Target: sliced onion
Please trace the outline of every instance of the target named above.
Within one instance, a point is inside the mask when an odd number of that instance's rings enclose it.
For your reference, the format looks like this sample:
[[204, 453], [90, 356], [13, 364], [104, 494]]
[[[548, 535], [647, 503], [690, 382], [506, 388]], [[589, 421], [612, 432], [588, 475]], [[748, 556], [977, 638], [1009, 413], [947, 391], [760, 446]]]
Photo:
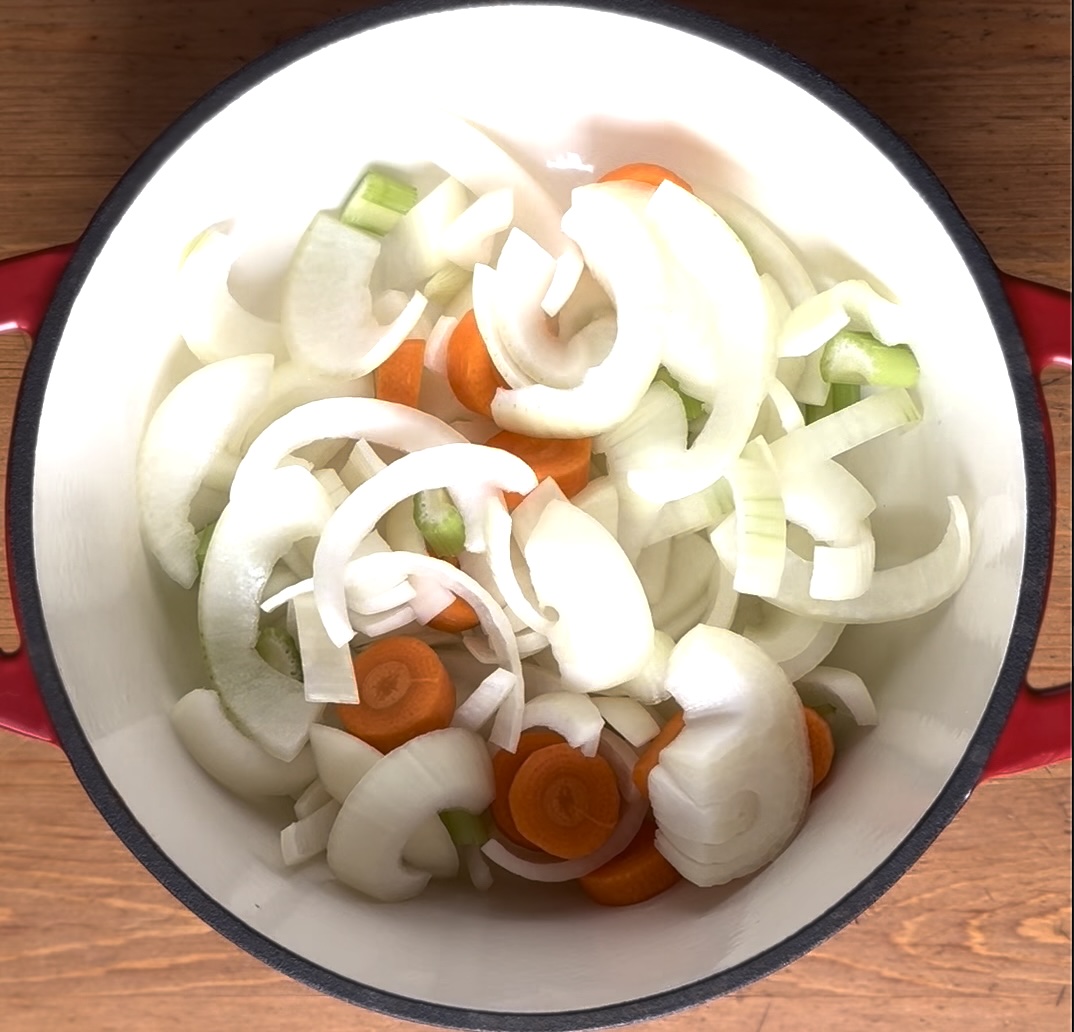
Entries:
[[[496, 651], [482, 633], [467, 632], [462, 635], [463, 645], [469, 654], [480, 663], [492, 664], [497, 662]], [[521, 631], [515, 634], [515, 642], [520, 658], [528, 658], [548, 649], [548, 641], [546, 637], [534, 631], [529, 631]]]
[[514, 216], [513, 191], [508, 187], [491, 191], [479, 197], [448, 226], [440, 237], [439, 246], [446, 259], [465, 269], [472, 270], [476, 264], [489, 262], [492, 256], [494, 237], [511, 226]]
[[722, 481], [702, 491], [663, 505], [659, 511], [648, 538], [649, 546], [671, 538], [711, 528], [719, 523], [726, 512], [725, 498], [730, 492], [726, 490], [726, 481]]
[[593, 701], [606, 723], [632, 746], [638, 748], [655, 738], [660, 730], [660, 726], [650, 712], [642, 705], [633, 699], [618, 697], [595, 697]]
[[727, 628], [731, 626], [735, 617], [739, 600], [739, 594], [733, 587], [733, 575], [721, 562], [712, 573], [716, 584], [714, 593], [707, 613], [701, 622], [709, 626]]
[[600, 523], [613, 537], [617, 537], [619, 514], [619, 498], [615, 483], [611, 477], [605, 476], [593, 480], [571, 499], [572, 503]]
[[349, 492], [339, 475], [334, 469], [316, 469], [314, 476], [321, 485], [335, 509], [345, 500]]
[[612, 477], [618, 496], [618, 522], [616, 538], [630, 561], [635, 562], [642, 549], [654, 535], [654, 531], [663, 505], [640, 496], [631, 488], [625, 477]]
[[804, 417], [798, 403], [790, 391], [777, 377], [770, 382], [768, 398], [776, 412], [781, 428], [785, 434], [801, 428], [805, 425]]
[[670, 694], [666, 687], [666, 681], [668, 662], [676, 642], [668, 635], [658, 630], [654, 634], [653, 647], [642, 668], [636, 675], [612, 690], [614, 694], [632, 698], [645, 705], [655, 705], [670, 698]]
[[197, 578], [197, 540], [191, 518], [192, 506], [204, 479], [225, 454], [230, 441], [241, 436], [252, 415], [266, 402], [274, 359], [268, 354], [256, 354], [227, 359], [197, 370], [175, 387], [156, 410], [146, 431], [138, 455], [137, 482], [139, 508], [145, 542], [168, 575], [184, 587], [191, 587]]
[[535, 436], [562, 437], [595, 436], [620, 422], [636, 407], [657, 372], [662, 331], [669, 309], [663, 256], [635, 201], [636, 192], [624, 184], [610, 183], [580, 187], [573, 192], [572, 205], [563, 220], [563, 230], [577, 242], [593, 274], [614, 302], [618, 316], [616, 341], [605, 361], [589, 369], [578, 386], [563, 390], [537, 383], [517, 390], [499, 390], [492, 404], [493, 419], [503, 428]]
[[[400, 502], [426, 489], [448, 488], [465, 521], [480, 503], [486, 505], [489, 489], [526, 493], [536, 486], [536, 478], [529, 466], [505, 450], [467, 444], [446, 445], [403, 456], [353, 492], [324, 528], [314, 562], [314, 592], [329, 637], [338, 645], [345, 644], [354, 635], [345, 613], [344, 567], [359, 544], [385, 514]], [[468, 542], [475, 529], [471, 521], [466, 523]]]
[[857, 674], [841, 668], [819, 666], [794, 684], [804, 705], [814, 707], [825, 705], [834, 706], [838, 711], [848, 714], [858, 726], [875, 726], [878, 721], [876, 707], [865, 684]]
[[183, 696], [172, 709], [171, 722], [179, 739], [196, 762], [215, 780], [235, 794], [248, 798], [299, 795], [316, 777], [313, 755], [308, 747], [302, 748], [291, 761], [285, 761], [271, 755], [240, 731], [228, 716], [217, 692], [209, 689], [196, 689]]
[[280, 836], [281, 852], [284, 864], [288, 866], [295, 866], [319, 855], [326, 850], [331, 830], [340, 811], [340, 804], [333, 800], [329, 801], [309, 815], [294, 822], [283, 829]]
[[452, 722], [453, 726], [463, 727], [475, 732], [480, 730], [492, 717], [506, 700], [518, 687], [518, 677], [509, 670], [498, 668], [484, 678], [478, 686], [456, 710]]
[[830, 622], [823, 622], [815, 636], [801, 652], [781, 662], [780, 665], [788, 679], [794, 682], [813, 671], [834, 649], [845, 628], [845, 624]]
[[451, 605], [455, 599], [455, 595], [435, 580], [414, 575], [409, 581], [414, 596], [409, 602], [418, 622], [427, 624]]
[[381, 251], [380, 239], [348, 226], [326, 213], [317, 214], [297, 246], [283, 286], [282, 323], [288, 350], [295, 359], [326, 374], [355, 378], [375, 370], [409, 336], [428, 304], [422, 294], [416, 294], [401, 315], [385, 327], [373, 318], [370, 282], [373, 268]]
[[742, 630], [742, 635], [761, 648], [770, 659], [781, 664], [801, 654], [810, 647], [826, 625], [821, 620], [797, 616], [765, 603], [759, 603], [758, 617], [746, 623]]
[[294, 814], [297, 821], [307, 817], [333, 798], [319, 779], [312, 782], [297, 798], [294, 805]]
[[511, 515], [513, 539], [520, 548], [524, 548], [533, 530], [548, 504], [553, 500], [567, 501], [566, 497], [556, 481], [550, 477], [546, 477], [524, 498], [517, 505]]
[[858, 479], [839, 463], [829, 459], [812, 463], [783, 465], [780, 469], [780, 485], [787, 521], [805, 529], [816, 541], [833, 542], [852, 538], [860, 524], [869, 517], [876, 507], [875, 499]]
[[422, 554], [394, 552], [369, 556], [357, 561], [372, 575], [379, 571], [390, 571], [403, 576], [420, 576], [438, 580], [444, 587], [470, 604], [478, 617], [482, 629], [495, 649], [497, 662], [516, 676], [517, 684], [500, 708], [490, 736], [490, 742], [513, 752], [520, 734], [525, 690], [522, 666], [511, 627], [501, 607], [492, 596], [471, 577], [446, 562]]
[[597, 521], [568, 502], [551, 501], [546, 508], [523, 549], [539, 603], [557, 612], [559, 618], [547, 631], [550, 645], [564, 678], [581, 691], [598, 691], [613, 687], [638, 674], [652, 650], [653, 620], [639, 577], [620, 546]]
[[657, 382], [650, 386], [634, 411], [617, 426], [596, 438], [593, 444], [594, 451], [604, 454], [609, 473], [614, 476], [627, 476], [633, 472], [659, 466], [677, 452], [685, 448], [688, 428], [682, 401], [674, 390], [665, 383]]
[[347, 611], [354, 633], [371, 639], [383, 636], [408, 627], [416, 622], [415, 612], [408, 604], [373, 615], [368, 615]]
[[447, 373], [447, 351], [451, 337], [459, 323], [459, 319], [445, 315], [437, 319], [428, 337], [424, 351], [424, 366], [430, 371], [446, 377]]
[[297, 540], [318, 535], [331, 516], [331, 506], [313, 475], [298, 467], [287, 467], [267, 475], [229, 504], [216, 524], [203, 565], [199, 597], [198, 622], [209, 672], [224, 702], [240, 727], [271, 754], [287, 761], [294, 758], [306, 742], [310, 725], [321, 709], [305, 700], [301, 683], [272, 669], [256, 651], [261, 595], [275, 565]]
[[709, 418], [691, 446], [670, 457], [660, 468], [632, 473], [628, 480], [633, 489], [652, 500], [667, 502], [696, 493], [719, 480], [743, 450], [776, 371], [776, 354], [770, 335], [764, 292], [748, 251], [726, 223], [702, 201], [666, 180], [654, 193], [646, 211], [668, 249], [675, 255], [706, 305], [698, 307], [698, 337], [714, 342], [716, 367], [720, 371], [710, 395], [701, 399], [718, 418]]
[[893, 430], [897, 430], [920, 421], [921, 415], [909, 394], [902, 388], [894, 388], [867, 397], [843, 409], [791, 433], [772, 443], [772, 453], [781, 471], [830, 459]]
[[786, 520], [779, 477], [767, 445], [762, 438], [755, 438], [743, 455], [732, 464], [727, 476], [734, 497], [737, 558], [734, 574], [734, 588], [737, 592], [765, 596], [773, 595], [778, 591], [783, 573], [786, 544]]
[[500, 495], [490, 498], [487, 508], [487, 527], [486, 531], [487, 553], [490, 570], [505, 604], [525, 625], [546, 639], [555, 624], [555, 613], [550, 616], [537, 609], [524, 592], [516, 572], [512, 554], [513, 519]]
[[[383, 754], [360, 739], [341, 730], [321, 725], [316, 725], [311, 729], [310, 742], [320, 778], [334, 800], [340, 805], [344, 804], [355, 787], [382, 758]], [[458, 867], [458, 855], [450, 836], [438, 816], [433, 815], [420, 824], [406, 841], [402, 855], [405, 862], [436, 877], [447, 879], [456, 875]]]
[[269, 426], [250, 446], [237, 469], [232, 486], [232, 496], [246, 489], [249, 484], [277, 466], [284, 457], [309, 444], [320, 440], [357, 439], [407, 452], [453, 443], [464, 443], [464, 438], [440, 420], [407, 406], [370, 398], [332, 398], [309, 403], [291, 411]]
[[848, 325], [853, 329], [867, 332], [884, 344], [910, 343], [914, 336], [911, 321], [902, 307], [884, 298], [863, 280], [847, 280], [839, 283], [827, 290], [798, 304], [784, 323], [778, 344], [780, 355], [790, 357], [812, 354]]
[[658, 764], [650, 774], [648, 785], [655, 817], [661, 831], [679, 841], [694, 843], [704, 847], [723, 845], [748, 831], [757, 819], [759, 807], [758, 794], [753, 791], [743, 791], [727, 796], [722, 793], [704, 806], [695, 800], [685, 788], [669, 774], [668, 769]]
[[666, 586], [658, 603], [653, 606], [652, 615], [654, 626], [676, 637], [668, 628], [669, 623], [675, 622], [686, 610], [698, 613], [690, 626], [698, 622], [708, 608], [707, 597], [717, 563], [717, 557], [709, 542], [699, 535], [686, 535], [674, 540], [671, 546]]
[[875, 540], [869, 524], [865, 521], [859, 525], [854, 534], [834, 545], [817, 545], [813, 552], [813, 569], [810, 580], [809, 593], [813, 599], [838, 601], [858, 598], [868, 590], [875, 570]]
[[531, 881], [546, 883], [558, 883], [575, 880], [590, 873], [616, 857], [634, 840], [648, 812], [648, 805], [631, 783], [631, 773], [637, 761], [637, 753], [615, 735], [605, 732], [601, 738], [600, 753], [612, 766], [616, 773], [624, 803], [617, 826], [603, 846], [587, 856], [575, 860], [561, 861], [541, 859], [542, 855], [510, 845], [494, 837], [482, 847], [482, 851], [489, 860], [511, 873]]
[[386, 466], [385, 462], [379, 457], [367, 441], [362, 438], [355, 442], [344, 463], [341, 470], [341, 478], [348, 490], [352, 491]]
[[298, 633], [297, 642], [302, 662], [304, 696], [309, 702], [358, 704], [358, 691], [349, 646], [337, 647], [328, 639], [316, 609], [312, 594], [303, 594], [294, 599], [295, 619]]
[[491, 803], [496, 789], [486, 744], [476, 735], [461, 728], [449, 728], [424, 734], [396, 748], [376, 763], [348, 796], [332, 830], [327, 852], [328, 866], [342, 882], [382, 901], [397, 901], [414, 897], [425, 888], [430, 875], [404, 863], [403, 852], [408, 840], [422, 824], [441, 810], [458, 808], [481, 814]]
[[226, 227], [222, 225], [209, 228], [196, 239], [181, 263], [176, 282], [179, 331], [189, 349], [204, 363], [212, 363], [246, 354], [269, 354], [282, 359], [286, 354], [279, 323], [261, 318], [248, 311], [235, 300], [228, 286], [229, 273], [240, 253], [240, 239]]
[[596, 755], [604, 722], [602, 715], [592, 700], [584, 695], [566, 691], [544, 694], [527, 702], [523, 713], [522, 730], [537, 727], [547, 728], [561, 735], [569, 745], [580, 750], [586, 756]]
[[579, 251], [572, 249], [560, 255], [555, 264], [555, 269], [550, 283], [541, 303], [541, 308], [548, 317], [553, 318], [558, 315], [577, 288], [585, 269], [585, 263]]
[[424, 553], [427, 548], [424, 538], [413, 518], [413, 499], [407, 498], [392, 507], [383, 520], [384, 537], [391, 549], [398, 552], [407, 552]]
[[634, 565], [640, 582], [651, 607], [656, 607], [663, 595], [668, 582], [672, 543], [669, 538], [642, 549]]
[[845, 624], [873, 623], [907, 619], [929, 611], [953, 595], [963, 583], [968, 572], [971, 555], [971, 543], [968, 518], [963, 504], [957, 496], [948, 496], [949, 521], [941, 543], [930, 552], [908, 563], [875, 572], [869, 589], [859, 598], [843, 601], [814, 600], [809, 593], [813, 565], [788, 549], [785, 558], [786, 563], [779, 593], [767, 600], [779, 607], [797, 614]]

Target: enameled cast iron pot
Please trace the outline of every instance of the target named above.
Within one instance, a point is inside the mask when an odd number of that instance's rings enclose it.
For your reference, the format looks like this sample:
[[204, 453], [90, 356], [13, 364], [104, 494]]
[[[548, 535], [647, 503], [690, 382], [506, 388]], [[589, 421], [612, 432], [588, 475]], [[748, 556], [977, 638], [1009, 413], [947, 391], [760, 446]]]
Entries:
[[[1044, 366], [1070, 364], [1069, 297], [1001, 276], [935, 177], [899, 138], [834, 84], [766, 43], [704, 17], [637, 0], [600, 0], [586, 7], [525, 4], [466, 7], [412, 1], [343, 18], [273, 51], [221, 85], [171, 126], [122, 179], [78, 243], [0, 263], [0, 325], [35, 337], [17, 410], [8, 487], [8, 548], [24, 646], [0, 664], [0, 724], [60, 745], [97, 807], [136, 856], [187, 906], [250, 953], [317, 988], [370, 1008], [429, 1023], [475, 1028], [568, 1029], [644, 1020], [731, 991], [786, 964], [849, 922], [894, 883], [958, 811], [981, 778], [1069, 756], [1070, 690], [1032, 697], [1022, 685], [1045, 599], [1052, 542], [1051, 444], [1037, 381]], [[961, 494], [972, 517], [975, 552], [969, 579], [957, 597], [924, 619], [846, 632], [835, 659], [859, 671], [877, 695], [880, 725], [844, 748], [800, 835], [775, 863], [746, 882], [710, 892], [682, 886], [640, 907], [612, 910], [587, 906], [572, 888], [495, 889], [486, 896], [442, 886], [405, 905], [374, 905], [335, 883], [321, 863], [285, 872], [277, 855], [282, 814], [232, 799], [196, 767], [170, 731], [168, 706], [203, 679], [190, 599], [162, 577], [142, 550], [135, 504], [134, 457], [147, 415], [184, 369], [167, 299], [177, 253], [199, 228], [236, 214], [285, 235], [318, 208], [335, 206], [367, 163], [420, 161], [423, 144], [402, 126], [371, 128], [363, 115], [390, 102], [402, 54], [412, 88], [429, 103], [449, 93], [457, 110], [504, 141], [565, 200], [582, 164], [602, 170], [629, 160], [660, 160], [704, 190], [719, 183], [746, 198], [792, 238], [809, 265], [841, 278], [861, 272], [928, 315], [919, 347], [926, 422], [907, 439], [877, 442], [853, 457], [879, 498], [876, 528], [894, 562], [935, 544], [949, 492]]]

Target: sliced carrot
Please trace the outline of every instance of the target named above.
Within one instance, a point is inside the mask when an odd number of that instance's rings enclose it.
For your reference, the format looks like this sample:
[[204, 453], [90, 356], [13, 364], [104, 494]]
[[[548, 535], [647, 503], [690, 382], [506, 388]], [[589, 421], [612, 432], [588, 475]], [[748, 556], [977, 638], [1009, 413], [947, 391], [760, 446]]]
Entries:
[[474, 313], [471, 309], [460, 320], [448, 342], [446, 360], [448, 382], [458, 401], [472, 411], [491, 418], [491, 404], [497, 389], [508, 387], [492, 362], [478, 328]]
[[540, 748], [526, 759], [513, 780], [508, 796], [509, 808], [518, 831], [538, 848], [560, 859], [575, 859], [589, 854], [603, 845], [613, 833], [619, 817], [620, 797], [616, 777], [609, 763], [601, 756], [587, 757], [567, 743]]
[[341, 704], [336, 707], [344, 729], [383, 752], [388, 752], [418, 735], [449, 726], [455, 707], [455, 691], [447, 671], [434, 650], [419, 639], [403, 636], [378, 641], [356, 656], [353, 663], [358, 688], [359, 704]]
[[374, 372], [375, 395], [378, 400], [393, 402], [415, 408], [418, 407], [423, 371], [425, 342], [420, 339], [411, 339], [403, 342], [390, 357], [383, 362]]
[[[554, 439], [534, 438], [503, 430], [488, 440], [486, 445], [508, 451], [524, 460], [533, 470], [539, 482], [549, 477], [553, 478], [568, 499], [581, 491], [588, 483], [592, 442], [590, 438], [572, 439]], [[522, 495], [507, 493], [505, 498], [508, 509], [513, 510], [522, 499]]]
[[552, 745], [562, 744], [565, 740], [558, 734], [545, 728], [522, 732], [514, 753], [503, 750], [498, 751], [492, 759], [495, 787], [495, 797], [491, 807], [491, 815], [503, 835], [517, 845], [532, 849], [538, 848], [520, 833], [511, 814], [509, 803], [509, 792], [517, 773], [525, 761], [536, 751]]
[[651, 818], [647, 818], [638, 833], [627, 848], [612, 860], [579, 879], [580, 886], [595, 902], [607, 906], [628, 906], [648, 900], [667, 890], [681, 880], [681, 876], [657, 849], [655, 844], [656, 824]]
[[809, 707], [802, 707], [808, 734], [813, 767], [813, 788], [817, 787], [829, 773], [834, 757], [834, 740], [830, 726], [819, 713]]
[[639, 758], [632, 773], [632, 779], [639, 792], [645, 799], [649, 798], [648, 780], [652, 771], [658, 763], [660, 754], [665, 747], [670, 744], [684, 728], [684, 718], [681, 712], [674, 715], [661, 730], [650, 742]]
[[471, 605], [461, 598], [455, 598], [453, 602], [428, 622], [426, 626], [444, 633], [461, 633], [479, 626], [479, 619]]
[[692, 188], [689, 183], [673, 172], [666, 168], [657, 164], [647, 163], [631, 163], [619, 167], [607, 173], [600, 178], [599, 182], [624, 181], [636, 182], [658, 187], [663, 181], [667, 180], [692, 193]]

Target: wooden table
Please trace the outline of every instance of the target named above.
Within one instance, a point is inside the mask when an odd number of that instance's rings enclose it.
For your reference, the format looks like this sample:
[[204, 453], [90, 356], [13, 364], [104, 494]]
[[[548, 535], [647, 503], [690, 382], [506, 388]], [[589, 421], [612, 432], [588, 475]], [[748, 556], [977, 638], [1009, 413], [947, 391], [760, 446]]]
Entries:
[[[794, 1032], [904, 1029], [1057, 1032], [1070, 1027], [1070, 768], [1069, 764], [982, 787], [922, 861], [869, 913], [814, 953], [746, 992], [649, 1026], [662, 1032]], [[179, 906], [126, 852], [86, 798], [58, 750], [3, 735], [0, 754], [0, 1027], [7, 1032], [139, 1030], [400, 1030], [408, 1026], [358, 1011], [292, 983], [238, 951]], [[1068, 0], [716, 0], [707, 8], [790, 49], [842, 82], [904, 135], [942, 178], [1003, 269], [1070, 289], [1070, 10]], [[0, 257], [75, 238], [119, 175], [168, 122], [215, 82], [278, 41], [359, 3], [279, 0], [0, 0]], [[1048, 394], [1057, 429], [1061, 475], [1058, 563], [1049, 618], [1035, 665], [1036, 684], [1070, 677], [1070, 379], [1049, 375]], [[26, 348], [8, 340], [0, 351], [1, 440], [5, 441]], [[10, 643], [12, 623], [6, 612], [1, 630]]]

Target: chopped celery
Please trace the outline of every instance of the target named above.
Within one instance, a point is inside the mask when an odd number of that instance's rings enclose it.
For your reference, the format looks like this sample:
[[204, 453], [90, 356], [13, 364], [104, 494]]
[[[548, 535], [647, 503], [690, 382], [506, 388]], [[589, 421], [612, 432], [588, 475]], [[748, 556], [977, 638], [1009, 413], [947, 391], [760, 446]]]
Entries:
[[654, 382], [662, 382], [671, 387], [679, 396], [682, 402], [688, 423], [701, 418], [704, 414], [704, 409], [701, 402], [685, 393], [678, 381], [665, 367], [661, 366], [654, 378]]
[[465, 526], [460, 513], [453, 503], [447, 491], [443, 489], [423, 491], [413, 497], [413, 518], [425, 541], [431, 554], [439, 558], [453, 558], [464, 550], [465, 536]]
[[195, 557], [199, 574], [202, 569], [209, 545], [216, 526], [216, 520], [209, 524], [196, 533], [196, 539], [197, 543], [196, 548]]
[[425, 283], [422, 292], [432, 304], [447, 305], [467, 284], [470, 280], [472, 275], [469, 271], [455, 264], [449, 262], [441, 268]]
[[487, 820], [481, 815], [477, 815], [463, 809], [453, 809], [441, 812], [439, 816], [441, 821], [447, 829], [454, 844], [459, 847], [474, 846], [483, 846], [490, 838]]
[[303, 679], [300, 653], [294, 639], [286, 630], [276, 627], [267, 627], [260, 630], [256, 645], [256, 651], [268, 664], [280, 673], [299, 681]]
[[833, 384], [864, 385], [911, 388], [918, 382], [919, 366], [911, 349], [906, 344], [884, 345], [869, 334], [845, 330], [837, 334], [824, 345], [820, 361], [820, 370], [824, 379]]
[[340, 217], [342, 222], [377, 236], [383, 236], [389, 232], [403, 215], [410, 211], [417, 201], [417, 191], [415, 187], [379, 172], [369, 171], [363, 176], [347, 201]]
[[855, 384], [833, 383], [829, 393], [829, 400], [832, 412], [838, 412], [861, 400], [861, 391], [860, 386]]
[[833, 413], [834, 397], [834, 391], [830, 389], [827, 398], [823, 405], [803, 404], [805, 424], [809, 425]]

